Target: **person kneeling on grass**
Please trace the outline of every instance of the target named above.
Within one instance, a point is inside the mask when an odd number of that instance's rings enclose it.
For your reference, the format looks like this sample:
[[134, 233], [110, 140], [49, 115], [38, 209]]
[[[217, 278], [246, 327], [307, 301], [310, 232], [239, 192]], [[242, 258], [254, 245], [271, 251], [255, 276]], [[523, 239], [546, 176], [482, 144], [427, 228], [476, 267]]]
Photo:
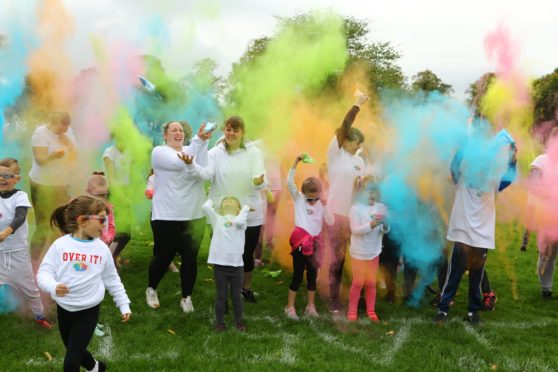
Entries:
[[378, 190], [370, 181], [365, 178], [355, 180], [354, 203], [350, 211], [350, 217], [351, 239], [349, 251], [351, 258], [351, 262], [353, 279], [349, 295], [349, 304], [346, 318], [350, 321], [356, 321], [358, 317], [358, 303], [363, 286], [366, 291], [365, 295], [367, 315], [371, 321], [378, 322], [379, 320], [375, 312], [376, 286], [376, 277], [382, 245], [382, 236], [389, 232], [390, 228], [384, 221], [387, 209], [384, 205], [378, 202]]
[[241, 208], [239, 200], [233, 197], [224, 197], [221, 202], [219, 213], [215, 212], [213, 202], [210, 198], [203, 204], [202, 209], [209, 219], [213, 229], [213, 233], [209, 250], [208, 263], [214, 265], [213, 269], [217, 295], [215, 305], [216, 322], [215, 329], [219, 333], [226, 329], [224, 319], [226, 308], [228, 289], [230, 285], [231, 296], [233, 304], [236, 328], [243, 333], [247, 330], [243, 320], [243, 307], [241, 291], [244, 272], [243, 256], [247, 225], [248, 213], [254, 210], [245, 205]]
[[305, 179], [299, 192], [294, 181], [295, 169], [299, 162], [303, 160], [304, 153], [296, 158], [287, 178], [289, 192], [294, 202], [295, 216], [295, 228], [290, 237], [291, 253], [293, 260], [293, 275], [288, 294], [288, 303], [284, 310], [287, 317], [294, 320], [299, 319], [294, 306], [297, 292], [303, 279], [304, 270], [306, 270], [308, 297], [308, 303], [304, 314], [311, 317], [319, 317], [315, 305], [315, 297], [317, 273], [319, 266], [319, 258], [322, 242], [321, 234], [324, 218], [329, 226], [335, 221], [333, 215], [328, 212], [324, 202], [321, 198], [322, 194], [322, 186], [318, 178], [312, 177]]
[[105, 363], [96, 360], [87, 349], [98, 322], [100, 305], [104, 297], [106, 288], [112, 296], [121, 313], [122, 321], [127, 322], [131, 315], [129, 298], [119, 277], [110, 251], [107, 245], [99, 239], [107, 219], [108, 208], [103, 201], [89, 196], [79, 196], [67, 204], [60, 206], [51, 214], [51, 224], [59, 228], [65, 235], [56, 240], [49, 248], [39, 268], [37, 279], [39, 287], [50, 295], [57, 304], [57, 310], [59, 329], [66, 351], [64, 362], [64, 371], [80, 371], [80, 365], [89, 371], [104, 371], [106, 367]]

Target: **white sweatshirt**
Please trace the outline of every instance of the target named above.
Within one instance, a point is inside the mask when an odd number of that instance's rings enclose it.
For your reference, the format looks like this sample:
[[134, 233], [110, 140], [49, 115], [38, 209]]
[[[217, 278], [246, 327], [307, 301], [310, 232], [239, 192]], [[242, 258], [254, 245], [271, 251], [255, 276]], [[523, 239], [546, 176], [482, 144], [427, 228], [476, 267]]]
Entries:
[[231, 215], [220, 215], [214, 209], [213, 200], [209, 199], [203, 204], [202, 208], [208, 217], [213, 228], [213, 235], [211, 241], [209, 250], [208, 263], [226, 266], [240, 267], [243, 266], [243, 256], [245, 241], [245, 233], [247, 226], [247, 219], [250, 207], [244, 206], [237, 216]]
[[[214, 202], [214, 205], [220, 205], [222, 198], [229, 196], [237, 197], [242, 205], [247, 205], [256, 210], [248, 215], [248, 226], [261, 226], [264, 222], [264, 202], [261, 195], [261, 191], [266, 187], [265, 175], [266, 173], [262, 153], [255, 145], [248, 143], [245, 149], [239, 148], [230, 154], [227, 152], [224, 144], [220, 143], [209, 151], [208, 155], [209, 159], [207, 167], [204, 168], [202, 164], [192, 164], [188, 166], [189, 172], [203, 180], [211, 180], [211, 185], [208, 197]], [[253, 184], [253, 179], [264, 174], [264, 182], [257, 186]], [[160, 191], [156, 186], [157, 192]]]
[[351, 207], [350, 214], [350, 224], [351, 232], [350, 253], [351, 257], [360, 260], [371, 260], [378, 256], [382, 250], [382, 238], [383, 234], [388, 233], [390, 228], [387, 225], [381, 224], [371, 229], [370, 223], [375, 214], [381, 214], [385, 216], [387, 212], [385, 205], [376, 202], [374, 205], [355, 204]]
[[316, 236], [321, 233], [324, 219], [328, 225], [332, 225], [334, 222], [334, 218], [333, 214], [329, 212], [328, 208], [323, 205], [321, 201], [319, 201], [312, 205], [307, 202], [305, 195], [299, 192], [294, 182], [295, 169], [291, 168], [289, 171], [287, 181], [289, 192], [294, 202], [295, 220], [295, 226], [303, 229], [311, 235]]
[[[202, 180], [189, 174], [185, 164], [178, 156], [179, 152], [168, 146], [164, 145], [155, 147], [152, 152], [152, 167], [156, 176], [154, 180], [154, 187], [155, 191], [152, 201], [152, 220], [185, 221], [202, 218], [203, 214], [201, 207], [206, 198]], [[190, 146], [183, 147], [183, 152], [190, 156], [194, 156], [194, 163], [202, 167], [207, 165], [207, 143], [195, 135]]]
[[[37, 281], [40, 288], [51, 295], [52, 299], [65, 310], [73, 312], [84, 310], [96, 306], [103, 300], [106, 288], [113, 298], [116, 305], [120, 310], [122, 314], [130, 313], [130, 302], [116, 269], [108, 246], [99, 239], [89, 241], [77, 240], [69, 234], [57, 239], [48, 250], [39, 268], [37, 275]], [[57, 284], [65, 284], [69, 289], [69, 293], [62, 297], [57, 296], [55, 292]]]

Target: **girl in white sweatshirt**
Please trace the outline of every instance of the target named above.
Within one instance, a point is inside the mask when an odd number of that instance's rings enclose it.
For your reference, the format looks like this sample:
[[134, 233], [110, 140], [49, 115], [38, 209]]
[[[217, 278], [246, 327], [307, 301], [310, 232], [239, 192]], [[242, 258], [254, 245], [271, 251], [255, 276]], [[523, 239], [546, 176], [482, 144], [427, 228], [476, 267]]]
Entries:
[[347, 317], [349, 321], [356, 321], [360, 295], [363, 287], [365, 288], [365, 295], [367, 315], [371, 321], [378, 322], [379, 320], [375, 312], [376, 286], [376, 277], [380, 255], [382, 248], [382, 236], [389, 232], [389, 226], [385, 224], [384, 220], [387, 210], [385, 206], [377, 201], [377, 188], [365, 178], [364, 180], [357, 179], [355, 190], [355, 200], [349, 215], [351, 232], [350, 251], [353, 278], [349, 296], [349, 303]]
[[87, 348], [99, 319], [99, 307], [107, 289], [112, 296], [122, 315], [122, 321], [127, 323], [131, 314], [128, 297], [117, 272], [108, 246], [99, 239], [107, 219], [108, 208], [104, 202], [89, 196], [79, 196], [67, 204], [59, 207], [52, 213], [51, 224], [59, 228], [65, 235], [58, 239], [52, 244], [39, 268], [37, 279], [39, 287], [50, 295], [57, 304], [57, 312], [59, 328], [66, 350], [64, 361], [64, 371], [79, 371], [80, 365], [89, 371], [105, 371], [105, 363], [95, 360]]

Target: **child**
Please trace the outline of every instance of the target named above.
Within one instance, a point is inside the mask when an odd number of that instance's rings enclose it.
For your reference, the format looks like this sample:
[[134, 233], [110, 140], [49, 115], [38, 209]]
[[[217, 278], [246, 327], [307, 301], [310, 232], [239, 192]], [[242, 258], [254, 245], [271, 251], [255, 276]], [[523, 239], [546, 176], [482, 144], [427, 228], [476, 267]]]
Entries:
[[208, 217], [213, 228], [213, 233], [209, 250], [208, 263], [214, 265], [214, 274], [217, 296], [215, 304], [216, 321], [215, 330], [220, 333], [225, 330], [224, 316], [226, 310], [227, 294], [229, 286], [233, 303], [236, 328], [243, 333], [247, 330], [242, 318], [243, 306], [241, 292], [244, 272], [243, 256], [248, 214], [251, 209], [247, 206], [241, 207], [239, 200], [233, 197], [224, 197], [221, 202], [219, 213], [215, 213], [213, 201], [209, 199], [203, 204], [202, 209]]
[[[115, 228], [113, 206], [106, 201], [109, 192], [108, 187], [108, 183], [102, 171], [94, 171], [87, 184], [86, 193], [91, 196], [99, 199], [105, 202], [109, 211], [107, 216], [108, 222], [104, 227], [100, 238], [106, 245], [110, 246], [114, 239], [115, 235]], [[118, 257], [114, 257], [115, 261]]]
[[128, 296], [116, 270], [109, 248], [99, 238], [103, 230], [103, 225], [107, 220], [108, 209], [104, 201], [88, 196], [79, 196], [68, 203], [57, 208], [51, 215], [51, 224], [57, 227], [65, 234], [52, 244], [39, 268], [37, 276], [39, 287], [50, 295], [57, 304], [57, 311], [60, 333], [66, 349], [64, 361], [64, 371], [79, 371], [80, 365], [90, 371], [105, 371], [106, 363], [95, 360], [87, 348], [92, 337], [99, 317], [100, 304], [104, 297], [106, 287], [121, 311], [123, 322], [127, 322], [131, 315]]
[[288, 190], [294, 202], [295, 216], [295, 228], [290, 237], [291, 253], [293, 260], [293, 277], [289, 287], [288, 302], [284, 310], [287, 317], [293, 320], [299, 319], [294, 306], [297, 293], [303, 278], [304, 271], [306, 270], [308, 297], [308, 303], [305, 310], [305, 315], [312, 317], [319, 317], [315, 305], [315, 298], [317, 271], [319, 267], [318, 255], [322, 244], [321, 232], [324, 218], [329, 225], [333, 224], [333, 215], [326, 211], [325, 203], [321, 198], [322, 186], [319, 180], [313, 176], [308, 178], [303, 182], [300, 193], [294, 182], [294, 178], [296, 167], [303, 158], [304, 154], [297, 156], [288, 174]]
[[376, 202], [377, 196], [377, 188], [365, 179], [356, 179], [355, 186], [355, 192], [356, 196], [349, 215], [351, 232], [350, 253], [353, 279], [349, 295], [349, 303], [347, 317], [349, 321], [356, 321], [360, 294], [364, 286], [366, 290], [365, 295], [367, 315], [372, 322], [380, 322], [375, 311], [376, 287], [376, 277], [382, 245], [382, 236], [389, 232], [389, 226], [383, 222], [386, 214], [386, 208], [383, 204]]
[[39, 292], [33, 273], [27, 238], [28, 234], [27, 213], [31, 205], [26, 193], [14, 188], [21, 179], [19, 165], [17, 159], [8, 158], [0, 160], [0, 287], [8, 284], [20, 291], [29, 304], [38, 324], [48, 329], [53, 327], [45, 318], [43, 312], [44, 311]]

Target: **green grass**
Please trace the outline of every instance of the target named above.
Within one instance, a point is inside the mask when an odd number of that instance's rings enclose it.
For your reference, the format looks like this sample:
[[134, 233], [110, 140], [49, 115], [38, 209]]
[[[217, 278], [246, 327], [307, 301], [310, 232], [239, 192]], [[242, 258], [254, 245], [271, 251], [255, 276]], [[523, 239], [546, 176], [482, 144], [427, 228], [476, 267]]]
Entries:
[[[492, 284], [498, 295], [496, 311], [482, 314], [483, 324], [473, 328], [460, 321], [466, 310], [467, 292], [465, 280], [451, 310], [449, 323], [439, 328], [431, 322], [436, 310], [427, 305], [419, 309], [408, 308], [402, 304], [388, 304], [382, 299], [383, 291], [378, 294], [377, 311], [382, 323], [372, 324], [364, 318], [353, 324], [327, 316], [323, 301], [318, 301], [318, 309], [324, 317], [318, 320], [303, 319], [299, 322], [288, 321], [282, 314], [291, 273], [286, 269], [277, 279], [266, 276], [263, 270], [256, 270], [254, 280], [259, 302], [245, 305], [245, 317], [249, 332], [242, 334], [232, 328], [232, 319], [228, 317], [229, 330], [219, 335], [212, 330], [213, 316], [214, 286], [211, 269], [205, 262], [207, 254], [207, 238], [200, 255], [198, 280], [193, 298], [196, 312], [186, 315], [179, 309], [180, 291], [178, 274], [168, 272], [158, 290], [161, 308], [153, 311], [145, 303], [144, 295], [147, 279], [147, 268], [151, 255], [151, 236], [146, 227], [144, 234], [137, 233], [123, 254], [130, 259], [130, 264], [121, 269], [121, 276], [132, 302], [133, 318], [128, 324], [120, 323], [118, 311], [108, 294], [103, 302], [100, 323], [110, 330], [110, 335], [93, 338], [89, 348], [95, 356], [108, 362], [110, 371], [243, 370], [309, 370], [456, 371], [489, 370], [548, 371], [558, 369], [558, 348], [556, 338], [558, 300], [542, 301], [536, 271], [537, 252], [533, 236], [527, 252], [519, 252], [520, 230], [517, 226], [507, 225], [498, 227], [497, 251], [489, 253], [488, 268]], [[16, 314], [0, 315], [0, 371], [60, 370], [64, 351], [57, 329], [50, 331], [40, 329], [28, 317]], [[300, 312], [305, 300], [305, 290], [301, 290], [297, 303]], [[54, 357], [49, 363], [43, 353], [48, 352]], [[515, 285], [516, 300], [512, 289]]]

